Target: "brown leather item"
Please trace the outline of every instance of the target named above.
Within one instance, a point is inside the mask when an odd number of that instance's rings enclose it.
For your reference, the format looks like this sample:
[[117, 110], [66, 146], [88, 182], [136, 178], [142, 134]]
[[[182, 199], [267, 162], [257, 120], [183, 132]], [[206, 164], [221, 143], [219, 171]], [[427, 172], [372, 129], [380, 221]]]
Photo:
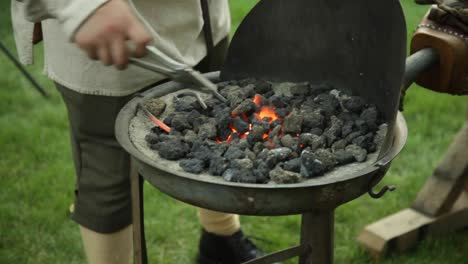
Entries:
[[43, 40], [42, 29], [41, 23], [39, 22], [34, 24], [34, 28], [32, 42], [34, 44], [36, 44], [42, 41]]
[[461, 95], [468, 95], [468, 36], [461, 31], [449, 26], [439, 24], [433, 21], [428, 19], [429, 12], [428, 12], [417, 29], [413, 36], [411, 44], [411, 54], [426, 48], [433, 48], [438, 51], [440, 58], [440, 63], [434, 66], [420, 76], [416, 82], [419, 85], [438, 92]]

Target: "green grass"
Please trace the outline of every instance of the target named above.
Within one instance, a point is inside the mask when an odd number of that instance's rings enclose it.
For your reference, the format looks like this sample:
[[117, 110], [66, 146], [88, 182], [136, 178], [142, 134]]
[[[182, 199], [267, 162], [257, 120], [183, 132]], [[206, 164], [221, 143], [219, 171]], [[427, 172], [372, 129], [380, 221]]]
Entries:
[[[42, 55], [38, 46], [36, 57], [37, 65], [28, 68], [53, 97], [49, 100], [44, 100], [38, 95], [4, 56], [0, 54], [0, 185], [2, 189], [0, 193], [0, 263], [32, 263], [36, 264], [63, 263], [85, 263], [77, 227], [67, 216], [67, 209], [73, 199], [74, 178], [68, 139], [68, 128], [65, 108], [51, 82], [41, 75]], [[392, 168], [381, 184], [397, 184], [398, 190], [377, 201], [365, 196], [338, 208], [336, 214], [335, 255], [336, 263], [371, 263], [364, 251], [356, 244], [355, 238], [361, 229], [367, 224], [410, 205], [416, 194], [441, 157], [454, 134], [462, 126], [464, 111], [464, 98], [437, 94], [414, 86], [408, 93], [405, 114], [409, 129], [409, 138], [405, 149], [394, 162]], [[145, 194], [147, 239], [151, 263], [190, 263], [195, 256], [199, 229], [194, 208], [171, 199], [147, 185]], [[444, 264], [467, 263], [468, 233], [464, 231], [435, 239], [430, 238], [423, 242], [417, 249], [401, 255], [393, 255], [381, 262], [385, 264], [407, 263]], [[263, 238], [256, 243], [269, 251], [297, 244], [299, 229], [299, 216], [283, 217], [241, 217], [245, 232]], [[14, 50], [9, 13], [9, 1], [0, 1], [0, 38], [10, 49]], [[406, 0], [402, 3], [407, 16], [409, 35], [426, 9]], [[256, 1], [248, 0], [232, 1], [233, 30]]]

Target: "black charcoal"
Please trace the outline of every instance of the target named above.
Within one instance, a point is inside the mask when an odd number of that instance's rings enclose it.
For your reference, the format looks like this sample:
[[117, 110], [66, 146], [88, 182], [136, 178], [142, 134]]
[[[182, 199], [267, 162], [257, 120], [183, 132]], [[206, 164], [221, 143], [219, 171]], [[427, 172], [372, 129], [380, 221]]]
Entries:
[[184, 170], [190, 173], [198, 174], [202, 172], [204, 169], [204, 163], [202, 160], [196, 159], [184, 159], [179, 162], [179, 166]]
[[302, 178], [301, 174], [295, 172], [284, 170], [278, 166], [269, 172], [270, 179], [275, 182], [281, 184], [289, 184], [296, 183], [300, 182]]

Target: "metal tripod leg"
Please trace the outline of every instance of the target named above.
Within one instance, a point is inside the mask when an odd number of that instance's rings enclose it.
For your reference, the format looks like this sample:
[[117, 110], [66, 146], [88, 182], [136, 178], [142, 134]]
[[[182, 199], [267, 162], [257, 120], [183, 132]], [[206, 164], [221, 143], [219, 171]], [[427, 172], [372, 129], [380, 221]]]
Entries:
[[130, 177], [131, 185], [132, 207], [133, 236], [134, 260], [134, 264], [147, 264], [148, 260], [146, 246], [145, 234], [144, 223], [144, 215], [143, 192], [143, 185], [144, 181], [143, 177], [139, 174], [137, 169], [136, 164], [132, 158], [131, 165], [131, 173]]
[[303, 253], [300, 257], [299, 264], [333, 264], [333, 257], [334, 219], [334, 209], [330, 209], [329, 211], [316, 211], [302, 214], [301, 237], [301, 245], [304, 249]]

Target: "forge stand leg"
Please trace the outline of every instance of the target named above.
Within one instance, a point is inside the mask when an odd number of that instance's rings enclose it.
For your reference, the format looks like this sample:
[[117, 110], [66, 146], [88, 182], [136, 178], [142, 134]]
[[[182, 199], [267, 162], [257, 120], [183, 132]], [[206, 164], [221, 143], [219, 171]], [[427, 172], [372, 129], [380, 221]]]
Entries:
[[334, 214], [334, 210], [330, 210], [328, 211], [317, 211], [306, 213], [302, 215], [301, 234], [301, 245], [304, 251], [299, 260], [299, 264], [332, 264], [333, 262]]
[[131, 185], [132, 211], [133, 233], [134, 262], [136, 264], [147, 264], [148, 260], [146, 246], [145, 234], [144, 223], [144, 218], [143, 191], [143, 187], [144, 179], [139, 173], [134, 161], [131, 161], [131, 173], [130, 177]]

